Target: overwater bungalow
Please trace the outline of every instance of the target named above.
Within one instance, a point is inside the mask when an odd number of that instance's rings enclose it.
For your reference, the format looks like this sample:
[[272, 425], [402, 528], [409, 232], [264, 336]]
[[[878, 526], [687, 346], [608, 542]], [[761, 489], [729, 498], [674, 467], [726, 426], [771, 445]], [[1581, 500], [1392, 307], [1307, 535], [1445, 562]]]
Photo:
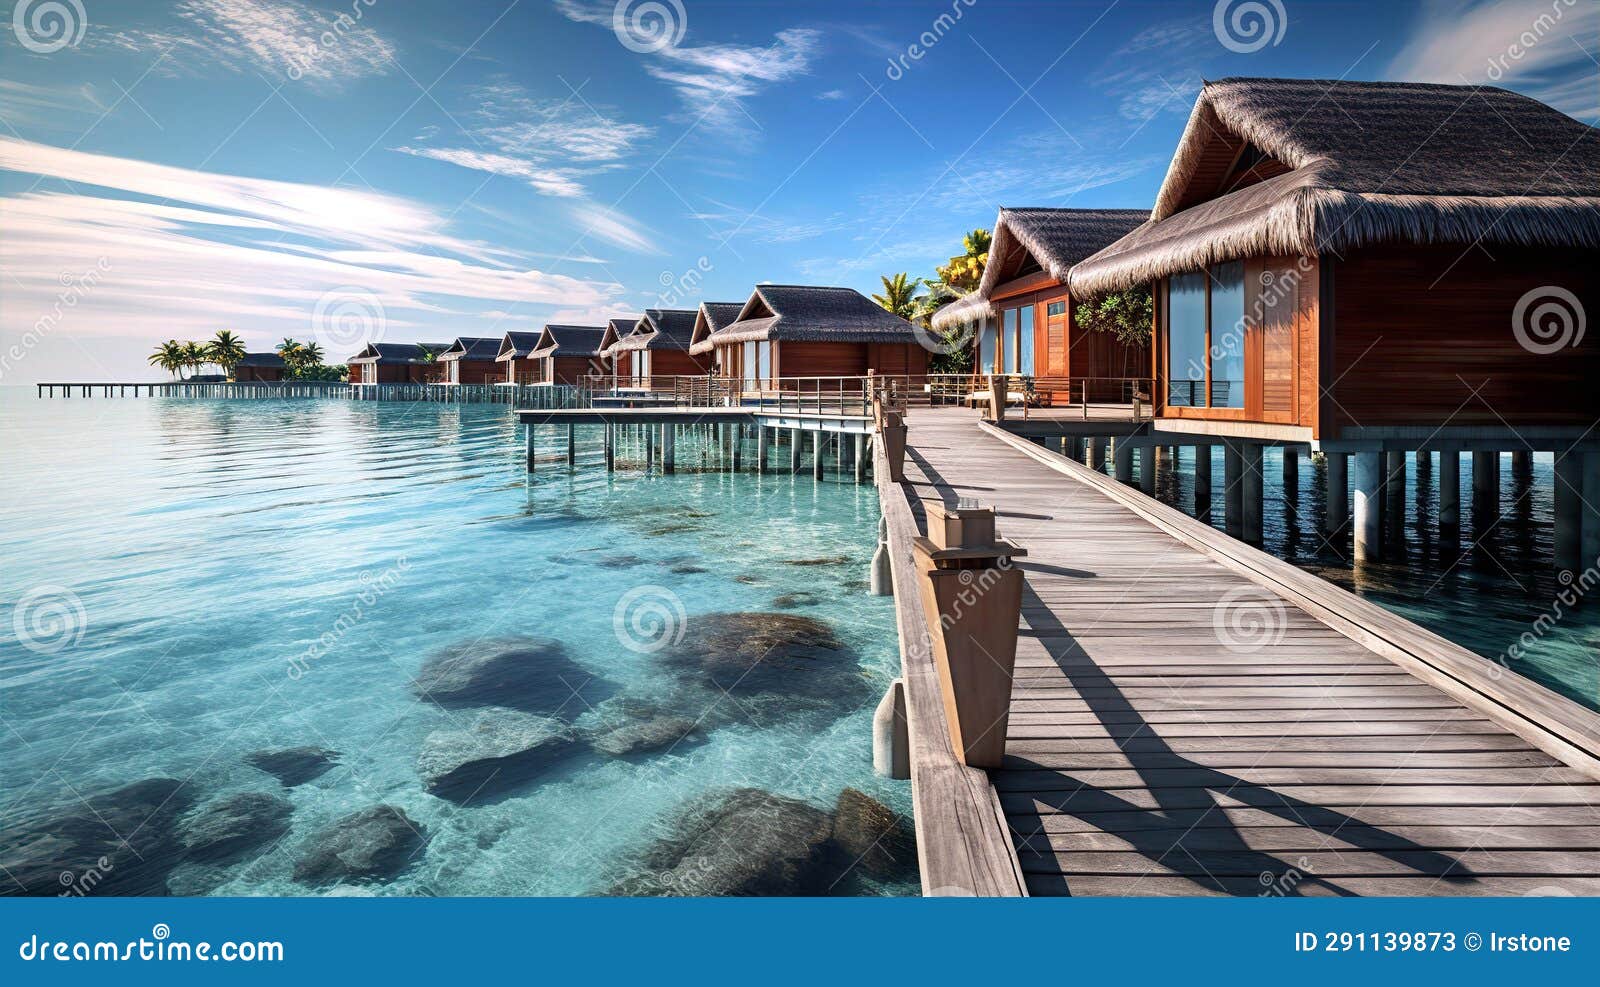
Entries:
[[236, 382], [277, 382], [283, 379], [287, 371], [287, 366], [280, 354], [269, 352], [246, 353], [233, 368], [233, 377]]
[[504, 365], [504, 375], [500, 383], [510, 385], [536, 383], [540, 381], [540, 366], [531, 353], [538, 345], [543, 332], [532, 331], [528, 332], [509, 332], [502, 338], [495, 362]]
[[601, 359], [602, 345], [609, 327], [562, 325], [549, 324], [544, 327], [531, 354], [537, 368], [535, 383], [549, 385], [569, 385], [579, 383], [586, 377], [604, 373]]
[[447, 343], [390, 343], [378, 342], [369, 344], [355, 356], [346, 361], [349, 368], [350, 383], [355, 385], [389, 383], [422, 383], [437, 371], [435, 358], [451, 345]]
[[647, 309], [629, 334], [609, 346], [605, 355], [620, 364], [625, 355], [628, 362], [627, 372], [618, 374], [618, 385], [650, 390], [652, 377], [699, 376], [707, 373], [708, 364], [689, 352], [697, 314], [696, 310]]
[[601, 357], [603, 372], [618, 382], [632, 379], [633, 351], [616, 351], [615, 344], [630, 334], [639, 320], [635, 318], [614, 318], [607, 321], [601, 344]]
[[851, 288], [790, 285], [758, 285], [741, 308], [736, 320], [694, 342], [692, 353], [715, 361], [723, 376], [743, 381], [749, 389], [771, 388], [777, 378], [860, 377], [870, 370], [880, 374], [926, 375], [932, 338]]
[[440, 382], [453, 385], [494, 383], [497, 376], [497, 355], [500, 349], [501, 340], [493, 338], [471, 337], [459, 337], [437, 357], [443, 372]]
[[[744, 306], [744, 302], [702, 302], [698, 310], [691, 340], [691, 352], [696, 352], [696, 347], [712, 334], [721, 330], [736, 321]], [[698, 352], [703, 353], [711, 353], [715, 361], [715, 351], [702, 346]], [[719, 372], [719, 366], [713, 362], [712, 372]]]
[[1203, 87], [1147, 223], [1072, 268], [1067, 284], [1079, 298], [1150, 284], [1155, 290], [1154, 401], [1163, 428], [1286, 440], [1361, 443], [1497, 437], [1518, 450], [1532, 433], [1575, 439], [1596, 420], [1600, 340], [1583, 337], [1583, 314], [1600, 306], [1600, 132], [1530, 97], [1487, 87], [1275, 79], [1225, 79]]
[[1074, 265], [1138, 228], [1150, 218], [1149, 210], [1123, 209], [1002, 208], [997, 217], [987, 266], [977, 291], [936, 313], [931, 324], [941, 332], [971, 325], [975, 373], [1020, 375], [1032, 379], [1030, 400], [1043, 405], [1079, 400], [1124, 401], [1149, 377], [1149, 356], [1143, 349], [1124, 344], [1108, 333], [1089, 331], [1079, 325], [1067, 279]]

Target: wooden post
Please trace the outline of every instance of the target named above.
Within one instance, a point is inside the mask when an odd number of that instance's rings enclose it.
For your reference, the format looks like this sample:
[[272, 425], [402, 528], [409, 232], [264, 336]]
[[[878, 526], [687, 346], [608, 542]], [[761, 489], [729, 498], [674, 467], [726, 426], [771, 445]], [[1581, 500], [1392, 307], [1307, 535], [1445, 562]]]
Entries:
[[615, 463], [616, 425], [607, 422], [604, 426], [604, 451], [605, 467], [608, 472], [614, 471]]
[[1329, 451], [1324, 453], [1326, 465], [1325, 485], [1325, 509], [1323, 519], [1323, 529], [1325, 533], [1332, 534], [1342, 531], [1349, 517], [1347, 459], [1346, 453]]
[[884, 417], [884, 425], [880, 433], [880, 439], [889, 471], [889, 480], [896, 483], [903, 482], [903, 472], [907, 441], [907, 428], [902, 417], [897, 413], [886, 413]]
[[1514, 476], [1523, 479], [1531, 476], [1532, 468], [1532, 452], [1526, 449], [1513, 451], [1511, 455], [1511, 468]]
[[1480, 530], [1486, 530], [1489, 523], [1499, 516], [1499, 454], [1495, 452], [1473, 451], [1472, 456], [1474, 507], [1474, 525]]
[[1155, 492], [1156, 467], [1157, 449], [1152, 446], [1146, 445], [1138, 448], [1137, 452], [1139, 461], [1139, 485], [1142, 492], [1149, 496], [1153, 496]]
[[910, 750], [908, 724], [903, 680], [897, 678], [891, 682], [875, 712], [873, 724], [873, 772], [879, 776], [902, 780], [910, 778]]
[[1439, 501], [1439, 511], [1438, 522], [1441, 533], [1450, 533], [1453, 538], [1459, 532], [1460, 518], [1460, 451], [1440, 449], [1439, 454], [1438, 483]]
[[1581, 453], [1558, 454], [1555, 461], [1554, 478], [1554, 561], [1557, 570], [1576, 574], [1594, 561], [1583, 557], [1582, 545], [1583, 511], [1582, 503], [1583, 457]]
[[1133, 479], [1133, 449], [1128, 444], [1128, 440], [1124, 437], [1119, 437], [1116, 441], [1112, 452], [1114, 467], [1114, 476], [1117, 481], [1126, 485], [1132, 485]]
[[1224, 444], [1224, 510], [1225, 514], [1224, 523], [1226, 533], [1231, 537], [1240, 538], [1243, 534], [1244, 493], [1242, 484], [1244, 463], [1240, 445], [1231, 439]]
[[854, 453], [853, 458], [854, 481], [859, 484], [865, 481], [867, 459], [864, 434], [857, 433], [853, 438]]
[[892, 562], [889, 551], [887, 525], [886, 518], [881, 516], [878, 528], [878, 540], [870, 566], [869, 577], [869, 593], [876, 596], [892, 596], [894, 591], [892, 579]]
[[824, 462], [825, 452], [830, 439], [830, 434], [819, 429], [812, 435], [813, 445], [813, 479], [819, 481], [824, 478]]
[[1353, 454], [1354, 522], [1354, 551], [1357, 562], [1381, 558], [1383, 522], [1383, 454], [1377, 451], [1363, 451]]
[[757, 448], [757, 474], [766, 474], [768, 467], [769, 448], [768, 450], [769, 441], [767, 426], [759, 424], [756, 428]]
[[1089, 439], [1089, 449], [1088, 464], [1090, 468], [1098, 472], [1104, 472], [1108, 439], [1097, 436]]
[[1258, 546], [1263, 540], [1263, 524], [1264, 502], [1263, 489], [1264, 473], [1263, 460], [1265, 451], [1259, 443], [1246, 443], [1241, 450], [1242, 524], [1243, 541]]
[[1407, 456], [1405, 452], [1388, 451], [1384, 454], [1385, 466], [1384, 486], [1386, 522], [1397, 530], [1404, 526], [1405, 514], [1407, 478]]
[[991, 422], [999, 423], [1004, 421], [1006, 411], [1007, 383], [1006, 378], [1000, 375], [992, 375], [988, 376], [990, 399], [989, 405], [990, 409], [989, 417]]
[[790, 449], [791, 467], [791, 472], [797, 474], [801, 471], [803, 455], [803, 433], [801, 429], [795, 427], [791, 432], [791, 445]]
[[1298, 446], [1289, 445], [1282, 448], [1282, 460], [1281, 465], [1283, 498], [1290, 517], [1298, 515], [1300, 459]]
[[1194, 510], [1196, 518], [1209, 523], [1212, 511], [1213, 466], [1212, 461], [1212, 448], [1208, 445], [1195, 445], [1194, 450]]
[[535, 469], [535, 426], [530, 424], [524, 426], [525, 434], [525, 451], [526, 471], [532, 473]]
[[569, 424], [566, 426], [567, 432], [567, 462], [570, 467], [576, 464], [576, 424]]
[[657, 429], [645, 424], [642, 428], [644, 435], [644, 461], [645, 471], [649, 472], [656, 458], [656, 447]]
[[928, 515], [929, 537], [915, 537], [913, 551], [945, 712], [955, 756], [971, 767], [998, 768], [1004, 757], [1023, 584], [1022, 572], [1011, 565], [1011, 560], [1027, 553], [995, 538], [993, 509], [932, 507]]
[[676, 470], [675, 452], [677, 425], [670, 422], [661, 423], [661, 457], [663, 473], [674, 474]]
[[731, 459], [732, 469], [737, 473], [742, 467], [743, 435], [743, 425], [735, 423], [729, 426], [731, 449]]

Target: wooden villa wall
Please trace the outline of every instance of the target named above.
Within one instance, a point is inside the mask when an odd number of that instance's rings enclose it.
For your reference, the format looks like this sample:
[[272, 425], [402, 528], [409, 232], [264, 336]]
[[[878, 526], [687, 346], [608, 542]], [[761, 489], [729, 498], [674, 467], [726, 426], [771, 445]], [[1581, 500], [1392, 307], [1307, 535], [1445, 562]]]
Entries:
[[553, 375], [551, 382], [557, 384], [575, 384], [588, 375], [601, 373], [601, 364], [598, 358], [593, 358], [580, 356], [574, 357], [548, 357], [553, 363]]
[[1497, 246], [1484, 250], [1455, 247], [1372, 248], [1350, 252], [1332, 265], [1333, 351], [1331, 413], [1336, 424], [1457, 426], [1590, 425], [1600, 413], [1600, 334], [1591, 325], [1580, 343], [1548, 353], [1531, 352], [1519, 342], [1512, 317], [1519, 300], [1532, 291], [1547, 299], [1549, 286], [1564, 288], [1576, 296], [1591, 322], [1600, 311], [1600, 251], [1519, 249]]
[[236, 367], [234, 376], [235, 382], [277, 382], [283, 379], [284, 369], [277, 367]]
[[423, 381], [427, 368], [421, 365], [397, 363], [368, 363], [356, 365], [351, 369], [361, 371], [360, 376], [354, 379], [359, 383], [414, 383]]
[[493, 360], [479, 360], [461, 359], [450, 361], [451, 367], [445, 379], [458, 384], [480, 385], [501, 379], [499, 365]]
[[651, 376], [697, 376], [707, 373], [707, 366], [700, 357], [692, 355], [683, 350], [663, 349], [650, 349]]
[[514, 358], [503, 362], [504, 370], [503, 379], [508, 383], [517, 383], [525, 379], [530, 380], [540, 372], [540, 360], [525, 358]]

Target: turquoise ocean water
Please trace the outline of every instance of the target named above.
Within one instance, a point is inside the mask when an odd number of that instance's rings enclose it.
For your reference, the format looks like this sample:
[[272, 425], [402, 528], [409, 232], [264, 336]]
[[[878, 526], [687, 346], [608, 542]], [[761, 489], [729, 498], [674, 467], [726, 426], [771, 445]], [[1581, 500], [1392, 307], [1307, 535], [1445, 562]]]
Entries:
[[[426, 832], [427, 846], [380, 893], [460, 895], [569, 895], [601, 892], [632, 875], [637, 856], [678, 814], [718, 788], [750, 786], [831, 810], [844, 787], [858, 787], [909, 819], [909, 784], [874, 778], [870, 761], [871, 709], [899, 666], [891, 602], [864, 591], [879, 509], [873, 488], [839, 479], [691, 470], [704, 450], [683, 442], [677, 476], [603, 470], [597, 440], [585, 438], [576, 471], [552, 461], [528, 478], [508, 408], [335, 401], [36, 400], [30, 387], [0, 389], [4, 497], [0, 499], [0, 721], [0, 811], [9, 829], [145, 778], [177, 778], [196, 807], [239, 792], [276, 793], [293, 803], [289, 831], [264, 849], [221, 867], [178, 868], [168, 882], [176, 893], [319, 894], [292, 874], [319, 829], [377, 803], [399, 807]], [[555, 638], [585, 673], [635, 697], [669, 697], [676, 674], [656, 654], [623, 646], [616, 606], [633, 592], [688, 617], [717, 612], [783, 613], [824, 621], [845, 645], [863, 689], [819, 718], [730, 705], [698, 738], [649, 755], [621, 758], [586, 752], [519, 788], [465, 807], [424, 792], [417, 756], [430, 732], [460, 726], [472, 716], [417, 699], [411, 682], [427, 657], [445, 648], [500, 638]], [[251, 752], [307, 746], [339, 751], [337, 767], [291, 789], [246, 762]], [[904, 879], [865, 884], [866, 893], [909, 893], [915, 885]]]

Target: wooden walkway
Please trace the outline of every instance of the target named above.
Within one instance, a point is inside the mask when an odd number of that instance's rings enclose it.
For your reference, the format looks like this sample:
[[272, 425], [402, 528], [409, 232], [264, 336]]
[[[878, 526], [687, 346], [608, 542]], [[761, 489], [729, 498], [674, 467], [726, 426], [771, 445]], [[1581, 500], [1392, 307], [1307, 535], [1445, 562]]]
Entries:
[[[1600, 716], [1511, 675], [1493, 681], [1489, 663], [1357, 597], [1238, 543], [1109, 479], [977, 422], [972, 412], [939, 409], [911, 413], [905, 489], [914, 516], [921, 502], [971, 497], [997, 508], [1002, 535], [1026, 548], [1024, 606], [1004, 768], [989, 773], [1028, 893], [1083, 895], [1288, 895], [1600, 894]], [[941, 829], [940, 819], [918, 819], [919, 835]], [[918, 814], [944, 810], [919, 797]]]

